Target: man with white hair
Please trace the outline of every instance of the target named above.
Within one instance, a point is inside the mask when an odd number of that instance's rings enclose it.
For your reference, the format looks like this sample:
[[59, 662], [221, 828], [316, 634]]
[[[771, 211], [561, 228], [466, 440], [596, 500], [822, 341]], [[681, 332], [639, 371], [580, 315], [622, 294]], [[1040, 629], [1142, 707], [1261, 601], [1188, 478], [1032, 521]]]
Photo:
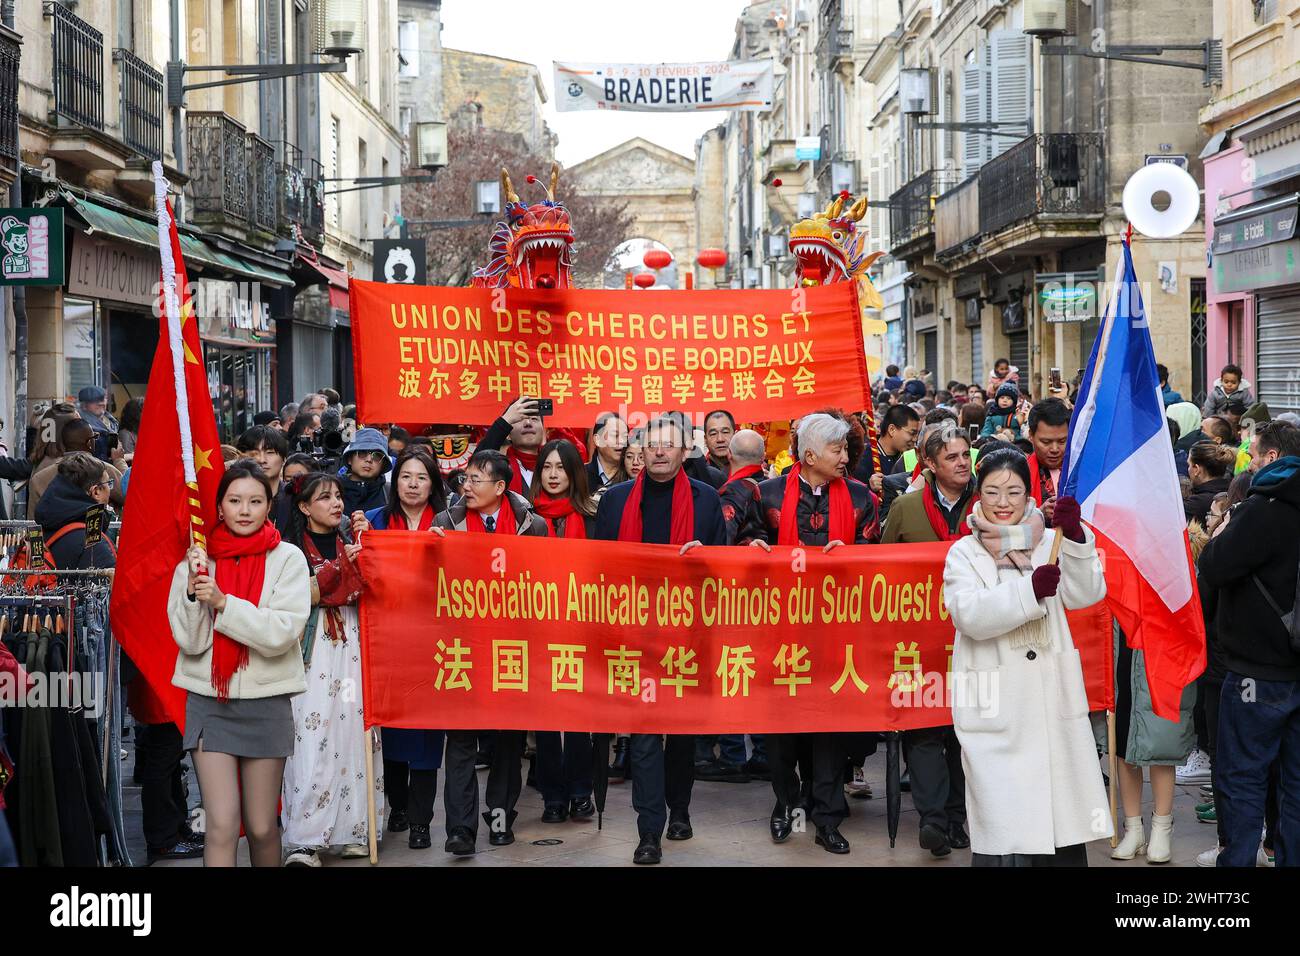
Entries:
[[[844, 415], [819, 412], [804, 416], [797, 424], [798, 461], [787, 474], [761, 483], [759, 489], [763, 532], [750, 543], [770, 552], [772, 545], [820, 546], [828, 552], [841, 545], [868, 544], [875, 534], [877, 519], [874, 498], [866, 485], [845, 476], [849, 464], [848, 441], [851, 425]], [[832, 853], [847, 854], [851, 846], [837, 828], [848, 813], [842, 781], [848, 743], [844, 734], [816, 733], [766, 735], [776, 803], [769, 822], [773, 842], [784, 843], [793, 832], [794, 810], [807, 800], [801, 793], [811, 785], [812, 819], [816, 829], [815, 843]], [[803, 768], [805, 778], [802, 787], [796, 774], [796, 761]]]

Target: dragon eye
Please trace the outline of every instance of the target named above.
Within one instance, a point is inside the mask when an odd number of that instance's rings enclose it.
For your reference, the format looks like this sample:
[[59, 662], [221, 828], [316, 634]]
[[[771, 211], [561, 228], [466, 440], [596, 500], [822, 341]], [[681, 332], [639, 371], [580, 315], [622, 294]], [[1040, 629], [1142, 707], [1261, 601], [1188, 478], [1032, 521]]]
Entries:
[[838, 241], [842, 240], [844, 235], [841, 231], [837, 230], [832, 233], [833, 240]]

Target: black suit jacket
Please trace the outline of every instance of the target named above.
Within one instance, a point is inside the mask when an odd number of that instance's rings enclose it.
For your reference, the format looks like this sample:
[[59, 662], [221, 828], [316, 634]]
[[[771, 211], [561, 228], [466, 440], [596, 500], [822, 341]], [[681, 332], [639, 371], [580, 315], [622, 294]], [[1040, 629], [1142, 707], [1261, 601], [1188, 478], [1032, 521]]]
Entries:
[[[705, 545], [724, 545], [728, 544], [726, 527], [718, 494], [713, 488], [706, 484], [689, 478], [694, 507], [694, 538]], [[634, 484], [633, 480], [611, 486], [600, 499], [596, 518], [595, 539], [617, 541], [625, 506]]]

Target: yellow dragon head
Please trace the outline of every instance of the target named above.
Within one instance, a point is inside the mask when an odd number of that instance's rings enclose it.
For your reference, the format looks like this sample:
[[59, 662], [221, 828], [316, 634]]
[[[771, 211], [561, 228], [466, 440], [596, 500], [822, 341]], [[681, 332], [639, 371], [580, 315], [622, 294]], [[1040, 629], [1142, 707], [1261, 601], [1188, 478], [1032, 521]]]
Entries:
[[858, 226], [868, 209], [868, 199], [864, 195], [849, 205], [852, 195], [845, 190], [834, 198], [825, 211], [816, 213], [812, 218], [800, 220], [790, 228], [789, 249], [796, 259], [797, 285], [804, 287], [851, 281], [858, 282], [862, 305], [866, 308], [883, 308], [883, 303], [868, 276], [869, 267], [884, 253], [878, 252], [868, 254], [865, 249], [867, 230]]

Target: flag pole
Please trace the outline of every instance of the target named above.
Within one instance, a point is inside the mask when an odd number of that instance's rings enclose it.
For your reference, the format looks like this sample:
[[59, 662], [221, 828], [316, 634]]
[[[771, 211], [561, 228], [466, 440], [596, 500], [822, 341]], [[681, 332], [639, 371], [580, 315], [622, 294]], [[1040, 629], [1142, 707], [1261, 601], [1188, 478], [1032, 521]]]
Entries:
[[176, 266], [171, 239], [175, 226], [167, 202], [169, 184], [164, 174], [162, 163], [156, 160], [152, 163], [161, 267], [162, 298], [166, 316], [175, 391], [180, 440], [180, 451], [190, 516], [189, 529], [190, 546], [198, 545], [206, 551], [206, 545], [194, 456], [188, 396], [184, 368], [184, 347], [179, 295], [176, 286]]

